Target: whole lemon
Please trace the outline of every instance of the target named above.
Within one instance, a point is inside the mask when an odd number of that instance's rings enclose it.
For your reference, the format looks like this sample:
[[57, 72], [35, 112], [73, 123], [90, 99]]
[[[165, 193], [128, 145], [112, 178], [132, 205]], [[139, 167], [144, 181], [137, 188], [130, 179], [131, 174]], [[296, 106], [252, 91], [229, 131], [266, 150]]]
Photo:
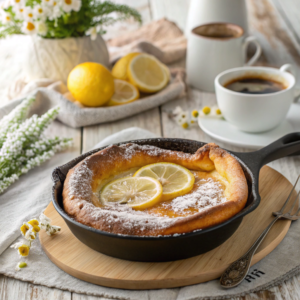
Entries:
[[113, 77], [108, 69], [102, 65], [97, 63], [90, 62], [86, 62], [76, 66], [70, 73], [68, 77], [67, 84], [69, 90], [75, 99], [82, 104], [89, 107], [97, 107], [103, 105], [110, 100], [114, 93], [114, 81]]

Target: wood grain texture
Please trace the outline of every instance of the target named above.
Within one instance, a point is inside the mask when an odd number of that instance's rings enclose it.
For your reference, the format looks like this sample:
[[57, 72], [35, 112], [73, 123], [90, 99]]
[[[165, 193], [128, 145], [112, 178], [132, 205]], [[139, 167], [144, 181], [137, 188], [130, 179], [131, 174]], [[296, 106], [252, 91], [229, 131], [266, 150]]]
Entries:
[[0, 299], [3, 300], [48, 300], [52, 299], [59, 300], [72, 300], [71, 292], [64, 291], [57, 289], [36, 285], [30, 283], [24, 282], [14, 279], [0, 275]]
[[[292, 187], [291, 183], [279, 173], [266, 166], [261, 170], [260, 179], [260, 193], [262, 200], [259, 206], [256, 210], [245, 217], [241, 225], [231, 238], [215, 249], [204, 254], [184, 260], [162, 263], [149, 263], [135, 262], [118, 259], [101, 254], [91, 249], [75, 238], [60, 215], [56, 212], [51, 202], [44, 213], [56, 224], [62, 227], [62, 233], [51, 238], [43, 231], [39, 235], [42, 246], [51, 261], [66, 272], [73, 276], [86, 281], [104, 286], [126, 289], [150, 289], [180, 287], [207, 281], [218, 278], [227, 267], [246, 252], [273, 218], [271, 212], [279, 210], [286, 199]], [[282, 240], [289, 229], [290, 221], [282, 220], [275, 224], [255, 254], [252, 263], [253, 265], [271, 252]], [[271, 187], [276, 186], [276, 190]]]
[[159, 136], [161, 135], [161, 131], [160, 116], [159, 108], [155, 108], [153, 109], [137, 115], [114, 122], [92, 126], [86, 127], [83, 130], [83, 142], [82, 153], [86, 152], [91, 149], [99, 142], [106, 137], [112, 134], [130, 127], [139, 127], [150, 131]]

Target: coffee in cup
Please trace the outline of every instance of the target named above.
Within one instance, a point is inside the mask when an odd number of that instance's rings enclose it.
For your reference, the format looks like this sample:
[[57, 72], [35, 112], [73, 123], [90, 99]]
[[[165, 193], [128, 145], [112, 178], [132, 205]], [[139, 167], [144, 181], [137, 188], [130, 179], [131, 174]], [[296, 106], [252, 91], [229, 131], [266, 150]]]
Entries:
[[240, 78], [236, 78], [224, 84], [224, 87], [232, 91], [247, 94], [266, 94], [278, 92], [287, 88], [287, 84], [284, 82], [279, 80], [275, 80], [271, 78], [266, 74], [261, 74], [257, 75], [251, 74], [248, 75], [246, 74]]

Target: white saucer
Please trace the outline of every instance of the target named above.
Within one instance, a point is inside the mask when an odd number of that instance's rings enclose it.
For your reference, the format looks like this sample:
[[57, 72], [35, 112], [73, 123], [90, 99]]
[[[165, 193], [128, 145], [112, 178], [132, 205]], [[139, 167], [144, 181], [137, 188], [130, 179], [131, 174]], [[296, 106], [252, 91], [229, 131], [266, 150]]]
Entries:
[[300, 131], [300, 104], [292, 104], [286, 119], [276, 128], [270, 131], [259, 133], [249, 133], [238, 130], [237, 128], [225, 120], [209, 118], [198, 118], [199, 125], [204, 132], [215, 139], [219, 141], [233, 145], [238, 146], [255, 149], [263, 147], [271, 143], [281, 137], [291, 132]]

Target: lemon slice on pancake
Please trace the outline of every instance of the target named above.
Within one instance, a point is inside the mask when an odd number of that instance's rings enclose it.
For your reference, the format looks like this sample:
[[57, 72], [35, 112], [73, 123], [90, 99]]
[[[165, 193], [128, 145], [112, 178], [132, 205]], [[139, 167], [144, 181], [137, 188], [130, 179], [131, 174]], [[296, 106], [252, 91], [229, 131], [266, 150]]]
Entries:
[[115, 92], [111, 99], [108, 101], [107, 106], [112, 106], [126, 104], [134, 101], [138, 99], [140, 95], [138, 89], [130, 83], [124, 80], [114, 79]]
[[144, 166], [135, 173], [133, 177], [151, 177], [159, 181], [163, 188], [162, 201], [169, 200], [181, 196], [191, 191], [194, 185], [195, 179], [193, 174], [187, 169], [179, 165], [172, 163], [168, 163], [162, 162], [160, 163], [156, 163]]
[[152, 206], [161, 201], [162, 194], [163, 190], [160, 182], [153, 178], [149, 177], [125, 177], [113, 181], [109, 183], [105, 186], [101, 192], [100, 198], [103, 204], [116, 203], [122, 204], [126, 204], [133, 208], [137, 210], [142, 210]]

